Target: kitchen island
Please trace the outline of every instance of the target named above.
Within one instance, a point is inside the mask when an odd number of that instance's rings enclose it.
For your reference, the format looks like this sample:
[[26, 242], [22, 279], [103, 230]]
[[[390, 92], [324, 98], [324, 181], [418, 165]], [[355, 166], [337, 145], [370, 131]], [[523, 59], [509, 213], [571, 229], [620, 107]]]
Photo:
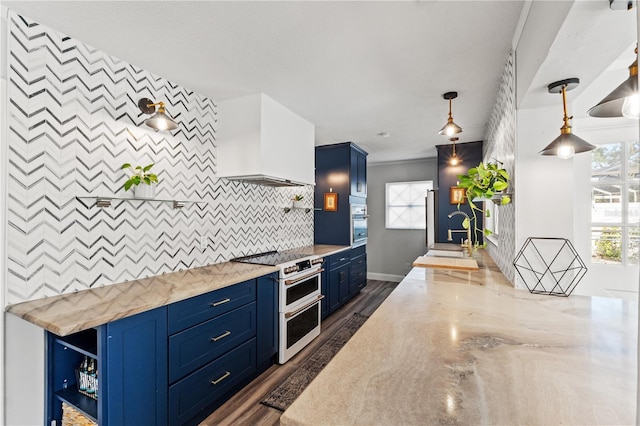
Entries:
[[475, 272], [414, 268], [293, 404], [279, 419], [282, 425], [502, 424], [635, 424], [636, 395], [637, 301], [572, 295], [567, 298], [531, 294], [511, 287], [490, 258], [482, 250], [475, 254], [481, 269]]

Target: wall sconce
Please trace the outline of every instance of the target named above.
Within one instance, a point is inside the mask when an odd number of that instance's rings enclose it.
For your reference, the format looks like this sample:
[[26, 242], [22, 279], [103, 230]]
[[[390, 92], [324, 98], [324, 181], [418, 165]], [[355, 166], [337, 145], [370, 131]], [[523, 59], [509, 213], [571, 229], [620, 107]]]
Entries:
[[455, 143], [460, 139], [456, 137], [450, 138], [450, 140], [453, 143], [452, 148], [452, 154], [448, 163], [452, 166], [456, 166], [460, 164], [462, 162], [456, 153], [456, 148]]
[[454, 123], [452, 116], [452, 99], [457, 98], [457, 92], [448, 92], [443, 95], [443, 98], [449, 101], [449, 113], [447, 122], [439, 132], [440, 135], [452, 136], [462, 132], [462, 128]]
[[638, 94], [638, 65], [637, 56], [638, 50], [636, 45], [635, 52], [636, 58], [632, 64], [628, 67], [629, 71], [629, 77], [595, 106], [588, 110], [588, 114], [593, 117], [602, 117], [606, 118], [613, 117], [625, 117], [635, 119], [640, 118], [640, 100]]
[[579, 82], [579, 78], [571, 78], [551, 83], [548, 87], [549, 93], [561, 93], [563, 101], [564, 115], [563, 119], [564, 123], [561, 129], [561, 134], [542, 150], [538, 154], [545, 155], [555, 155], [562, 159], [567, 159], [572, 157], [576, 153], [586, 152], [595, 149], [596, 147], [577, 136], [572, 133], [572, 128], [568, 121], [574, 117], [567, 117], [566, 94], [566, 90], [571, 90], [578, 86]]
[[169, 130], [173, 130], [178, 127], [177, 123], [165, 113], [165, 106], [164, 102], [159, 102], [155, 103], [147, 98], [143, 98], [138, 101], [138, 106], [141, 112], [145, 114], [153, 114], [156, 110], [155, 106], [158, 106], [158, 111], [151, 117], [145, 120], [145, 124], [157, 131]]

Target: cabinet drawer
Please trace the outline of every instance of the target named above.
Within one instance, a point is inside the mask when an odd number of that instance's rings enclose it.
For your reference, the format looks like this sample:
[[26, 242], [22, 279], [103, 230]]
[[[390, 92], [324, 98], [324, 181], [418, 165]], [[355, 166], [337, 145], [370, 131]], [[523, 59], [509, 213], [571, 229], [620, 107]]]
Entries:
[[367, 259], [366, 254], [355, 258], [353, 256], [351, 259], [351, 266], [352, 270], [362, 268], [366, 269]]
[[256, 335], [256, 303], [253, 302], [239, 308], [176, 334], [169, 338], [169, 383], [173, 382], [211, 361], [243, 342]]
[[250, 280], [227, 287], [182, 301], [168, 305], [168, 328], [169, 334], [172, 334], [237, 308], [245, 304], [256, 300], [256, 287], [255, 280]]
[[352, 248], [350, 252], [352, 260], [357, 257], [366, 254], [366, 245], [361, 245], [361, 246], [353, 248]]
[[256, 367], [256, 339], [251, 339], [225, 355], [191, 374], [169, 388], [169, 416], [171, 425], [179, 425], [184, 424], [205, 408], [223, 396], [235, 386], [252, 374]]
[[351, 285], [355, 282], [359, 283], [363, 281], [366, 281], [366, 264], [365, 264], [360, 267], [355, 269], [352, 267], [350, 275]]
[[332, 270], [342, 266], [349, 263], [351, 259], [350, 256], [350, 252], [347, 250], [340, 252], [330, 256], [329, 259], [329, 268]]

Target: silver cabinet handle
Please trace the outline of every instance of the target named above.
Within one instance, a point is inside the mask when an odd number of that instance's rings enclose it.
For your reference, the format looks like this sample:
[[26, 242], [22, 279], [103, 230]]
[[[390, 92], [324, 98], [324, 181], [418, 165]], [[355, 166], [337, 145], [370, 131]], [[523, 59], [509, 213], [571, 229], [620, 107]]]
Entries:
[[225, 303], [227, 303], [231, 301], [231, 299], [227, 298], [222, 300], [221, 300], [217, 302], [211, 303], [212, 308], [213, 307], [221, 305]]
[[225, 371], [225, 374], [216, 380], [211, 381], [211, 384], [216, 385], [225, 379], [230, 376], [231, 373], [227, 371]]
[[231, 335], [231, 332], [229, 331], [225, 331], [224, 333], [219, 336], [211, 338], [211, 341], [215, 342], [221, 339], [230, 335]]

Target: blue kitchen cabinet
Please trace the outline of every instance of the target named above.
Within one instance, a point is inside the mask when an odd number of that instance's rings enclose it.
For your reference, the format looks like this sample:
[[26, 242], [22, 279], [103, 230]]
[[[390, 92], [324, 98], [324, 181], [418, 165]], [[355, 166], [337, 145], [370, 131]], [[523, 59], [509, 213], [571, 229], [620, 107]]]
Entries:
[[350, 289], [350, 295], [353, 296], [362, 290], [366, 285], [367, 280], [366, 276], [367, 272], [367, 263], [366, 246], [359, 246], [351, 249]]
[[[63, 337], [48, 332], [46, 337], [47, 361], [46, 375], [47, 385], [47, 402], [46, 425], [55, 419], [58, 424], [62, 424], [62, 401], [67, 403], [101, 425], [154, 425], [167, 423], [167, 344], [167, 323], [166, 306], [109, 323], [102, 326]], [[98, 382], [98, 400], [77, 392], [76, 371], [86, 356], [97, 360]]]
[[[67, 403], [101, 425], [196, 425], [240, 389], [273, 364], [278, 348], [278, 297], [277, 272], [233, 285], [63, 337], [46, 332], [46, 424], [62, 424], [62, 402]], [[78, 392], [76, 373], [85, 356], [97, 360], [98, 378], [98, 398], [94, 399]]]
[[327, 263], [329, 271], [327, 275], [327, 295], [324, 296], [328, 299], [328, 313], [331, 314], [350, 299], [349, 289], [350, 279], [350, 250], [344, 250], [328, 257]]
[[278, 350], [278, 281], [278, 272], [257, 278], [257, 362], [258, 370], [265, 370], [273, 364]]
[[[319, 146], [315, 147], [316, 185], [314, 191], [314, 236], [316, 244], [351, 245], [351, 204], [366, 204], [367, 186], [366, 159], [367, 153], [351, 141], [337, 144]], [[337, 193], [337, 210], [324, 210], [324, 197], [326, 193]]]

